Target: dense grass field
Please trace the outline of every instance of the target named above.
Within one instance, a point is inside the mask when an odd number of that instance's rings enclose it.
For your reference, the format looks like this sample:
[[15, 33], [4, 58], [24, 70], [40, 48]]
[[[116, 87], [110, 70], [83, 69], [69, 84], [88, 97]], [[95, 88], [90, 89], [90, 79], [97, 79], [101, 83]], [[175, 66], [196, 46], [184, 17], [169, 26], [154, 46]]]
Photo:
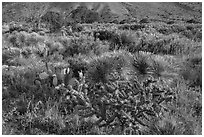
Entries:
[[91, 23], [93, 24], [80, 23], [62, 28], [58, 31], [52, 33], [47, 31], [42, 27], [37, 31], [32, 30], [32, 26], [21, 22], [16, 23], [5, 23], [2, 27], [2, 120], [2, 134], [7, 135], [116, 135], [202, 135], [202, 24], [187, 22], [147, 22], [118, 24], [110, 23]]

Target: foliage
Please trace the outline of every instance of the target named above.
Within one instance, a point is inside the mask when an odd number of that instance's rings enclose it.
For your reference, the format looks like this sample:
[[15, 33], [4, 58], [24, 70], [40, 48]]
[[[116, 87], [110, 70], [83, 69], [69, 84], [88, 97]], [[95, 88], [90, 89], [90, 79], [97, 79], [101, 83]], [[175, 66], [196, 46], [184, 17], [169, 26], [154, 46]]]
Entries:
[[[120, 134], [127, 135], [187, 135], [202, 134], [202, 60], [201, 51], [202, 45], [198, 37], [192, 38], [190, 35], [194, 35], [196, 30], [200, 27], [198, 23], [194, 29], [192, 24], [168, 24], [162, 23], [128, 24], [118, 25], [109, 23], [105, 24], [94, 23], [92, 24], [75, 24], [72, 35], [66, 36], [56, 33], [41, 35], [35, 32], [18, 30], [3, 33], [2, 60], [2, 120], [3, 134], [25, 134], [29, 135], [34, 134], [81, 135], [94, 135]], [[68, 67], [72, 70], [74, 78], [78, 84], [73, 88], [71, 84], [67, 86], [63, 77], [65, 78], [64, 69]], [[184, 34], [186, 27], [189, 30], [189, 37]], [[84, 20], [88, 18], [80, 16], [79, 20]], [[81, 7], [80, 11], [89, 12]], [[57, 84], [53, 85], [56, 76]], [[47, 74], [43, 78], [42, 74]], [[94, 12], [92, 17], [95, 18]], [[91, 16], [90, 21], [93, 21]]]

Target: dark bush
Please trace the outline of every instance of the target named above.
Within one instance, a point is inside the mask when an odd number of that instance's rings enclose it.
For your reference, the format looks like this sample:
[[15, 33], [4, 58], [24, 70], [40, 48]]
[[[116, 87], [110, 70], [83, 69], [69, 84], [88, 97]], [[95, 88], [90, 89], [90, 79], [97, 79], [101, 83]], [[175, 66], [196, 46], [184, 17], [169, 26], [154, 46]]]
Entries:
[[42, 22], [45, 22], [49, 28], [51, 32], [55, 32], [60, 30], [60, 29], [63, 25], [64, 21], [62, 16], [59, 12], [49, 11], [51, 12], [47, 12], [42, 18]]
[[147, 18], [143, 18], [145, 19], [142, 19], [138, 22], [141, 23], [149, 23], [151, 21]]
[[121, 25], [117, 28], [119, 29], [126, 30], [134, 30], [135, 31], [140, 30], [146, 27], [145, 26], [144, 24], [123, 24], [125, 25]]
[[106, 40], [106, 41], [110, 42], [111, 46], [110, 44], [110, 50], [114, 50], [117, 46], [120, 47], [122, 46], [122, 43], [120, 35], [112, 31], [104, 30], [98, 30], [100, 31], [95, 31], [93, 32], [94, 40], [96, 41], [97, 38], [102, 41]]
[[93, 32], [94, 40], [98, 39], [97, 38], [102, 41], [105, 40], [109, 40], [113, 37], [114, 33], [115, 32], [111, 32], [107, 30], [97, 30], [99, 31], [95, 31]]
[[97, 12], [91, 11], [89, 10], [86, 15], [85, 22], [86, 23], [91, 23], [98, 22], [99, 18], [99, 16]]
[[185, 22], [187, 23], [195, 23], [193, 24], [200, 23], [194, 19], [190, 19]]

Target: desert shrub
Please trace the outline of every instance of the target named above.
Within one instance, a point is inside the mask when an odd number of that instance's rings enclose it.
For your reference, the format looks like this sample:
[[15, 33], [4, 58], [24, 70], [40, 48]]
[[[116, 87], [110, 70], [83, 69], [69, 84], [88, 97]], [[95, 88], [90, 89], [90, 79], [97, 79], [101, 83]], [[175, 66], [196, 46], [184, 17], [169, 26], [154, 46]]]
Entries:
[[131, 66], [132, 74], [137, 77], [140, 81], [143, 79], [148, 78], [146, 77], [152, 76], [156, 78], [162, 77], [162, 74], [165, 70], [167, 64], [163, 64], [161, 61], [156, 59], [153, 54], [149, 54], [144, 52], [138, 52], [134, 54], [133, 55], [131, 61]]
[[185, 22], [187, 23], [194, 23], [192, 24], [200, 23], [194, 19], [190, 19]]
[[95, 41], [98, 37], [99, 39], [99, 40], [103, 41], [104, 40], [110, 40], [113, 36], [114, 38], [114, 32], [111, 32], [107, 30], [100, 30], [98, 31], [99, 30], [93, 32], [94, 39]]
[[161, 24], [153, 24], [153, 26], [152, 27], [156, 29], [158, 32], [163, 34], [168, 35], [175, 33], [177, 33], [188, 38], [189, 39], [191, 39], [197, 41], [201, 41], [202, 36], [201, 32], [202, 34], [201, 25], [199, 24], [194, 24], [188, 25], [190, 24], [174, 24], [166, 25], [168, 24], [163, 24], [159, 23]]
[[22, 51], [18, 48], [12, 48], [8, 49], [4, 49], [2, 52], [2, 64], [6, 64], [9, 65], [10, 61], [16, 57], [19, 57], [21, 52]]
[[47, 41], [46, 43], [46, 47], [50, 48], [49, 49], [49, 55], [52, 55], [56, 53], [57, 55], [57, 53], [61, 54], [64, 53], [65, 49], [62, 43], [54, 41]]
[[62, 53], [63, 57], [65, 58], [71, 56], [73, 56], [79, 54], [79, 49], [77, 44], [75, 43], [70, 42], [73, 44], [68, 45], [65, 49], [64, 53]]
[[24, 31], [22, 31], [18, 33], [17, 37], [17, 41], [16, 41], [19, 48], [21, 48], [28, 45], [27, 43], [30, 41], [27, 40], [28, 34], [28, 33]]
[[148, 58], [144, 56], [140, 55], [142, 54], [136, 53], [133, 57], [132, 63], [133, 69], [137, 76], [139, 77], [143, 77], [147, 75], [148, 75], [150, 67], [150, 63], [148, 62]]
[[104, 83], [108, 82], [108, 76], [111, 72], [116, 71], [120, 73], [121, 73], [123, 67], [128, 67], [129, 65], [130, 57], [129, 53], [125, 52], [127, 51], [120, 51], [108, 52], [101, 55], [101, 56], [93, 58], [89, 63], [88, 69], [87, 71], [87, 75], [88, 81], [95, 84], [96, 83], [100, 83], [100, 82]]
[[200, 47], [200, 43], [196, 42], [193, 41], [185, 38], [176, 38], [172, 40], [169, 45], [170, 46], [169, 53], [174, 55], [177, 54], [181, 54], [179, 55], [183, 54], [187, 55], [194, 51], [195, 48], [199, 48]]
[[63, 61], [64, 57], [63, 55], [58, 52], [56, 52], [51, 55], [49, 55], [49, 60], [55, 61], [59, 61], [59, 62]]
[[24, 31], [19, 32], [13, 33], [8, 36], [8, 40], [14, 47], [18, 47], [21, 48], [25, 46], [34, 46], [40, 42], [43, 42], [44, 41], [44, 37], [41, 36], [34, 32], [30, 34]]
[[32, 48], [28, 47], [24, 47], [23, 49], [22, 47], [21, 55], [25, 58], [29, 58], [32, 53]]
[[127, 30], [132, 30], [136, 31], [140, 29], [141, 31], [141, 29], [146, 27], [145, 26], [144, 24], [122, 24], [124, 25], [120, 25], [118, 28], [118, 29]]
[[[171, 78], [179, 75], [179, 73], [178, 73], [180, 69], [180, 60], [179, 60], [175, 57], [171, 55], [160, 55], [150, 54], [149, 57], [150, 55], [152, 59], [157, 62], [156, 65], [156, 66], [159, 65], [158, 68], [158, 70], [162, 70], [160, 71], [159, 75], [163, 77], [166, 77]], [[163, 66], [161, 67], [163, 68], [159, 69], [161, 64]], [[160, 64], [157, 64], [158, 63]]]
[[12, 33], [14, 31], [20, 32], [21, 31], [25, 31], [25, 30], [22, 24], [9, 24], [9, 32]]
[[14, 47], [18, 47], [17, 40], [17, 35], [12, 34], [8, 36], [8, 40]]
[[157, 54], [160, 53], [167, 54], [168, 52], [168, 48], [165, 47], [165, 45], [167, 45], [171, 40], [170, 36], [169, 38], [158, 38], [158, 37], [151, 34], [149, 34], [147, 35], [145, 37], [145, 35], [141, 37], [140, 42], [137, 46], [139, 50], [150, 52]]
[[136, 46], [136, 40], [137, 40], [134, 34], [130, 34], [129, 32], [122, 32], [120, 35], [121, 46], [120, 44], [119, 47], [119, 48], [123, 48], [127, 50], [132, 53], [136, 52], [138, 50]]
[[[14, 47], [7, 39], [5, 35], [5, 39], [2, 57], [3, 64], [8, 64], [2, 66], [2, 102], [3, 118], [2, 125], [4, 130], [2, 134], [56, 134], [60, 135], [65, 134], [105, 134], [144, 135], [148, 134], [155, 135], [161, 135], [202, 134], [202, 99], [201, 95], [202, 79], [202, 68], [201, 43], [193, 41], [179, 34], [174, 34], [164, 35], [158, 32], [150, 26], [136, 32], [130, 31], [115, 31], [116, 27], [111, 24], [99, 24], [95, 23], [90, 27], [89, 33], [82, 33], [76, 32], [77, 35], [72, 37], [50, 36], [42, 37], [33, 33], [32, 35], [25, 33], [26, 38], [21, 36], [24, 32], [14, 32], [7, 36], [15, 36], [14, 42], [15, 46], [21, 45], [22, 49]], [[73, 70], [74, 76], [79, 82], [78, 88], [66, 87], [63, 84], [51, 87], [53, 80], [50, 75], [47, 81], [41, 81], [40, 86], [35, 85], [34, 80], [39, 77], [38, 74], [49, 71], [49, 75], [56, 73], [55, 68], [65, 68], [68, 66]], [[102, 41], [96, 40], [91, 35], [92, 30], [94, 32], [106, 32], [101, 34]], [[44, 48], [54, 52], [47, 58], [39, 55], [44, 53]], [[79, 75], [78, 71], [82, 71], [84, 75], [84, 79], [79, 79]], [[188, 29], [193, 32], [185, 35], [190, 35], [194, 34], [191, 24]], [[175, 74], [170, 77], [165, 77], [164, 73], [171, 75], [171, 72]], [[178, 26], [178, 31], [183, 29]], [[115, 47], [110, 51], [110, 46]], [[86, 24], [81, 25], [84, 29]], [[105, 30], [100, 29], [105, 26]], [[137, 50], [127, 50], [132, 48]], [[39, 54], [35, 54], [38, 49]], [[95, 36], [96, 39], [100, 34]], [[48, 64], [46, 67], [45, 60]], [[139, 29], [137, 25], [135, 29]], [[29, 44], [25, 44], [27, 40]]]
[[130, 34], [129, 32], [125, 31], [120, 32], [120, 31], [118, 32], [105, 30], [101, 30], [99, 31], [94, 31], [93, 33], [94, 39], [95, 41], [98, 37], [101, 41], [105, 40], [109, 42], [110, 42], [110, 50], [121, 49], [125, 49], [131, 52], [135, 52], [137, 50], [135, 45], [136, 41], [136, 38], [134, 34]]
[[[162, 82], [158, 79], [151, 79], [153, 78], [144, 79], [140, 82], [135, 79], [127, 81], [120, 77], [119, 73], [112, 70], [110, 78], [114, 81], [107, 83], [100, 84], [101, 80], [91, 88], [86, 86], [82, 90], [82, 92], [74, 92], [62, 88], [62, 90], [66, 90], [66, 96], [58, 101], [50, 99], [40, 103], [34, 103], [32, 98], [27, 97], [22, 105], [18, 103], [17, 110], [10, 113], [10, 115], [4, 115], [4, 119], [12, 122], [17, 119], [25, 124], [19, 126], [19, 130], [24, 134], [29, 134], [33, 133], [33, 129], [37, 129], [43, 133], [54, 134], [115, 134], [116, 132], [122, 134], [132, 134], [136, 135], [141, 134], [194, 134], [201, 134], [201, 125], [199, 122], [201, 118], [201, 103], [200, 99], [201, 97], [200, 93], [181, 85], [179, 85], [173, 89], [161, 84]], [[88, 106], [82, 106], [77, 108], [77, 104], [82, 104], [79, 102], [85, 102], [89, 104]], [[91, 121], [87, 122], [87, 117], [91, 118], [93, 116], [97, 116]], [[62, 113], [63, 107], [67, 108], [63, 116]], [[41, 132], [38, 132], [34, 134], [40, 134]], [[25, 116], [29, 116], [29, 118], [25, 118]], [[29, 128], [30, 124], [33, 128]], [[25, 115], [22, 115], [23, 111]]]
[[[30, 84], [29, 82], [33, 80], [31, 77], [32, 77], [32, 73], [31, 71], [30, 73], [28, 68], [18, 67], [12, 67], [14, 68], [9, 67], [5, 72], [3, 75], [3, 80], [4, 86], [7, 85], [8, 90], [3, 92], [8, 92], [8, 94], [10, 95], [6, 96], [6, 98], [14, 98], [12, 97], [16, 98], [17, 97], [24, 92], [25, 93], [27, 93], [32, 90], [32, 81]], [[26, 74], [26, 73], [30, 76], [30, 79], [25, 79], [24, 74]], [[5, 99], [5, 95], [4, 98]]]
[[44, 43], [37, 43], [39, 44], [35, 45], [36, 46], [32, 48], [33, 53], [36, 55], [37, 55], [37, 57], [46, 59], [46, 58], [48, 55], [48, 49]]
[[196, 55], [198, 56], [190, 56], [185, 60], [183, 64], [184, 64], [184, 65], [181, 70], [180, 73], [183, 77], [185, 80], [189, 81], [190, 86], [194, 87], [197, 86], [203, 87], [202, 86], [202, 59], [201, 55]]
[[107, 43], [103, 44], [103, 43], [99, 41], [100, 42], [96, 41], [96, 45], [93, 50], [94, 50], [94, 54], [98, 56], [101, 55], [106, 52], [110, 51], [109, 48], [110, 50], [110, 45]]
[[33, 33], [28, 34], [30, 33], [27, 34], [26, 45], [29, 46], [35, 46], [39, 43], [43, 43], [45, 41], [45, 37], [39, 35], [38, 33], [32, 32]]
[[80, 24], [73, 24], [72, 27], [73, 31], [76, 32], [80, 32], [84, 29], [82, 25]]
[[164, 68], [163, 63], [162, 65], [159, 61], [153, 60], [152, 61], [151, 66], [151, 70], [150, 71], [153, 76], [157, 77], [161, 77], [162, 75], [163, 70], [164, 72]]
[[74, 57], [70, 57], [66, 59], [67, 61], [70, 65], [70, 67], [73, 71], [73, 77], [79, 78], [79, 73], [78, 72], [82, 71], [84, 74], [86, 72], [88, 68], [88, 63], [83, 59], [85, 58], [78, 57], [72, 58]]
[[165, 22], [168, 24], [174, 24], [176, 22], [172, 20]]
[[3, 24], [2, 27], [2, 34], [8, 33], [10, 28], [9, 25], [5, 24]]
[[39, 33], [38, 31], [39, 35], [44, 36], [46, 33], [43, 31], [39, 31]]
[[141, 34], [138, 35], [141, 35], [137, 44], [136, 42], [136, 49], [142, 51], [151, 52], [157, 54], [164, 54], [177, 55], [186, 54], [186, 55], [195, 50], [195, 48], [198, 48], [200, 44], [199, 42], [196, 42], [180, 36], [176, 34], [164, 35], [159, 35], [151, 33], [145, 33]]
[[8, 39], [9, 35], [10, 34], [6, 35], [4, 35], [6, 34], [2, 35], [2, 50], [3, 50], [7, 48], [12, 47], [12, 45], [9, 41]]
[[[182, 81], [177, 81], [177, 85], [173, 88], [173, 87], [169, 88], [166, 84], [166, 86], [161, 84], [158, 80], [154, 81], [150, 80], [147, 80], [143, 83], [145, 87], [145, 91], [146, 100], [149, 96], [150, 98], [149, 94], [151, 90], [154, 91], [152, 98], [155, 102], [158, 102], [156, 104], [152, 105], [153, 110], [158, 114], [157, 117], [149, 117], [148, 121], [149, 125], [145, 127], [145, 126], [141, 127], [140, 132], [140, 134], [144, 134], [159, 135], [170, 135], [197, 134], [201, 134], [201, 123], [197, 121], [202, 118], [201, 117], [202, 111], [201, 113], [202, 108], [201, 103], [201, 93], [199, 88], [197, 92], [196, 89], [190, 88]], [[165, 92], [162, 96], [156, 94], [160, 92]], [[159, 102], [160, 106], [160, 107], [156, 106], [158, 105]], [[159, 112], [160, 114], [157, 113]]]
[[149, 23], [151, 21], [147, 18], [144, 18], [140, 20], [139, 23]]
[[113, 64], [109, 63], [109, 60], [105, 61], [106, 60], [97, 60], [97, 59], [93, 61], [89, 67], [87, 73], [88, 80], [89, 82], [94, 84], [97, 83], [101, 82], [103, 83], [107, 82], [107, 76], [108, 74], [111, 70], [111, 65]]
[[98, 13], [93, 11], [89, 11], [87, 14], [86, 12], [85, 23], [89, 23], [98, 22], [99, 18], [99, 14]]
[[54, 42], [53, 40], [52, 44], [48, 44], [49, 46], [49, 51], [51, 55], [58, 51], [61, 46], [62, 46], [61, 43], [57, 42]]
[[[66, 37], [60, 36], [62, 37], [59, 37], [55, 40], [58, 41], [65, 47], [69, 45], [71, 41], [71, 39]], [[49, 41], [48, 40], [48, 42], [49, 42]]]
[[97, 47], [98, 43], [94, 41], [92, 37], [85, 35], [83, 35], [79, 37], [72, 38], [69, 44], [69, 46], [68, 44], [65, 48], [64, 46], [65, 50], [63, 54], [64, 57], [72, 56], [80, 54], [87, 54], [87, 55], [91, 53], [92, 52], [94, 52], [94, 49]]

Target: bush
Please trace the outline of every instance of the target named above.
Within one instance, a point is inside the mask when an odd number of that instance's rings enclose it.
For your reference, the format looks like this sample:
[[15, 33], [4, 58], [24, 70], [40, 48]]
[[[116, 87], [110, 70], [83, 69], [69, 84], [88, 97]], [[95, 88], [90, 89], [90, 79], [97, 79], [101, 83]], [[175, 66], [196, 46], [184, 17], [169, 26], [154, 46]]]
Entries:
[[131, 30], [135, 31], [140, 30], [146, 27], [144, 24], [122, 24], [124, 25], [120, 25], [118, 28], [118, 29], [127, 30]]
[[149, 64], [148, 59], [147, 57], [140, 55], [142, 54], [137, 53], [133, 56], [133, 60], [132, 63], [133, 69], [137, 76], [139, 77], [143, 77], [149, 74], [150, 66], [150, 62]]
[[88, 64], [84, 59], [84, 58], [77, 57], [73, 58], [74, 57], [70, 57], [66, 59], [67, 61], [70, 65], [70, 67], [73, 71], [73, 77], [80, 79], [79, 78], [79, 73], [81, 70], [84, 74], [86, 72], [88, 68]]
[[143, 18], [145, 19], [142, 19], [138, 22], [141, 23], [149, 23], [151, 21], [147, 18]]
[[187, 58], [184, 62], [184, 64], [183, 68], [182, 68], [180, 73], [183, 77], [185, 80], [189, 81], [189, 85], [192, 87], [198, 86], [202, 87], [202, 59], [201, 55], [196, 55], [198, 56], [191, 56]]
[[93, 84], [100, 83], [100, 82], [104, 83], [108, 82], [108, 75], [112, 72], [116, 71], [117, 72], [122, 73], [122, 68], [127, 67], [130, 65], [130, 54], [125, 51], [121, 51], [123, 50], [120, 51], [108, 52], [101, 55], [101, 56], [93, 58], [90, 62], [88, 67], [87, 76], [89, 82]]
[[6, 64], [9, 65], [11, 60], [15, 58], [20, 56], [21, 52], [19, 48], [12, 48], [10, 49], [6, 49], [2, 51], [2, 64]]
[[119, 45], [119, 48], [125, 49], [130, 52], [133, 53], [137, 51], [138, 50], [136, 46], [136, 37], [133, 35], [127, 32], [122, 32], [120, 35], [120, 40], [121, 38], [120, 42], [121, 40], [121, 45]]
[[105, 40], [112, 40], [110, 39], [114, 37], [114, 32], [111, 32], [107, 30], [98, 30], [93, 32], [94, 40], [98, 39], [97, 38], [102, 41]]
[[139, 77], [139, 80], [145, 79], [147, 77], [152, 76], [156, 78], [157, 78], [162, 76], [162, 72], [165, 70], [163, 64], [155, 59], [150, 53], [150, 55], [142, 53], [143, 52], [138, 52], [133, 55], [131, 63], [132, 67], [132, 71], [135, 73], [133, 73], [138, 79]]

